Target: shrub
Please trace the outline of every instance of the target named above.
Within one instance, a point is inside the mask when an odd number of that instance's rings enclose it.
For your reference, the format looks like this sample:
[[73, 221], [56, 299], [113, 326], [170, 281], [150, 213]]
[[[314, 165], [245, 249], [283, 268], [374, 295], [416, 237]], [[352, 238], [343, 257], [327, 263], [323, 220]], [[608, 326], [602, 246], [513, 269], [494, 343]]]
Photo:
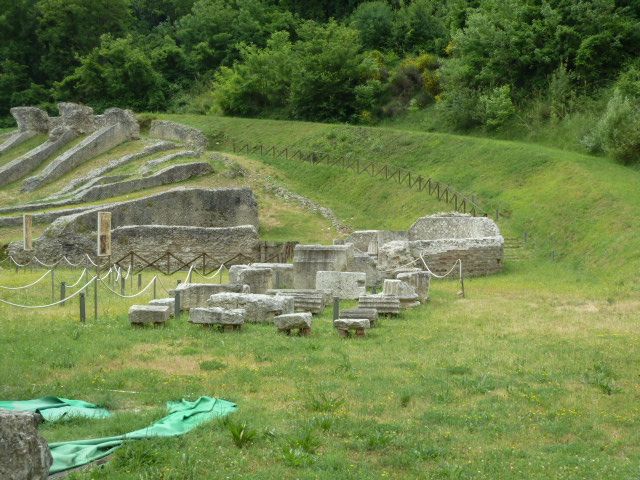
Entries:
[[480, 114], [483, 122], [486, 127], [493, 130], [501, 128], [510, 119], [515, 115], [515, 108], [511, 99], [511, 88], [508, 84], [495, 88], [489, 92], [480, 95], [479, 100]]
[[582, 142], [585, 147], [592, 152], [603, 151], [624, 164], [638, 163], [640, 159], [640, 103], [624, 96], [620, 90], [616, 89], [604, 113], [596, 125], [593, 131], [583, 138]]
[[564, 118], [572, 110], [575, 98], [575, 93], [572, 87], [570, 78], [565, 65], [563, 62], [552, 75], [549, 82], [549, 108], [552, 121], [558, 121]]

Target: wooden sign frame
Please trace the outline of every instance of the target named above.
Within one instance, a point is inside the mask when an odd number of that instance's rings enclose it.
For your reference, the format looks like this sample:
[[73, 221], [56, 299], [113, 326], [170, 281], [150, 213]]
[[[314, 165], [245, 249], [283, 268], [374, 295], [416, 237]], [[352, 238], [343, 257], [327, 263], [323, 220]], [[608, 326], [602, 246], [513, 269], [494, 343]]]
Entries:
[[104, 256], [111, 256], [111, 212], [98, 212], [97, 227], [97, 254], [99, 257]]
[[32, 238], [32, 232], [33, 218], [31, 214], [23, 214], [23, 249], [26, 251], [33, 251]]

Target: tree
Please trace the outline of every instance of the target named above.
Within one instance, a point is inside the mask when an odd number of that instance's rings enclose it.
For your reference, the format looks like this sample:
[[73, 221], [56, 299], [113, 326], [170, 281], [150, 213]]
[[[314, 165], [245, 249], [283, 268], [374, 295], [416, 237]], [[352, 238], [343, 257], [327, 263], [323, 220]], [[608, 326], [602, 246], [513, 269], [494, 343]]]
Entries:
[[394, 39], [401, 51], [416, 53], [423, 51], [441, 54], [448, 42], [448, 34], [445, 28], [443, 20], [444, 13], [437, 10], [438, 2], [431, 0], [414, 0], [413, 2], [403, 5], [397, 13], [394, 28]]
[[222, 65], [231, 65], [235, 59], [239, 58], [239, 44], [254, 44], [263, 48], [273, 31], [293, 31], [295, 22], [292, 14], [258, 0], [197, 0], [193, 7], [191, 13], [181, 18], [176, 24], [176, 35], [179, 43], [184, 49], [195, 71], [204, 72]]
[[384, 49], [392, 46], [392, 35], [394, 16], [393, 10], [385, 1], [373, 1], [360, 4], [351, 16], [350, 21], [351, 26], [355, 28], [359, 31], [363, 46], [367, 49]]
[[358, 84], [365, 83], [368, 78], [363, 78], [361, 68], [362, 56], [360, 52], [361, 45], [357, 31], [332, 21], [323, 26], [310, 21], [302, 25], [298, 32], [301, 40], [295, 44], [295, 51], [299, 61], [299, 68], [293, 72], [291, 91], [291, 109], [294, 117], [310, 120], [335, 121], [349, 120], [356, 113], [356, 103], [355, 88]]
[[100, 110], [114, 106], [139, 110], [161, 110], [165, 106], [169, 87], [165, 79], [153, 67], [148, 55], [135, 44], [131, 36], [117, 39], [108, 34], [102, 37], [99, 47], [80, 59], [80, 64], [73, 73], [56, 85], [56, 91], [59, 98], [91, 104]]
[[293, 54], [293, 47], [290, 41], [288, 32], [275, 32], [268, 41], [266, 48], [260, 49], [255, 46], [243, 45], [240, 49], [241, 58], [232, 68], [222, 67], [218, 73], [214, 85], [214, 96], [218, 105], [225, 113], [245, 116], [252, 115], [276, 114], [288, 109], [292, 72], [297, 61]]
[[94, 48], [99, 45], [101, 35], [109, 33], [113, 36], [124, 35], [131, 24], [130, 0], [38, 0], [36, 7], [38, 18], [37, 35], [42, 47], [41, 70], [46, 73], [48, 80], [59, 80], [72, 71], [78, 63], [77, 58], [87, 54]]

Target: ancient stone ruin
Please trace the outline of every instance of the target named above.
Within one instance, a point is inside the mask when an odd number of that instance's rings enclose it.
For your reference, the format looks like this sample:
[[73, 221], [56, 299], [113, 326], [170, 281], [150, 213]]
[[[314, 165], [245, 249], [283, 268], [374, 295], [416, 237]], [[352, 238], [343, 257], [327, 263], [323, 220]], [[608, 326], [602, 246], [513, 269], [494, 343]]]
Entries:
[[495, 222], [487, 217], [475, 217], [465, 214], [447, 213], [421, 217], [407, 232], [394, 232], [374, 230], [355, 232], [343, 242], [353, 244], [355, 248], [365, 251], [377, 259], [377, 267], [387, 278], [407, 266], [424, 269], [422, 258], [434, 274], [445, 274], [459, 258], [466, 276], [478, 276], [496, 273], [502, 270], [504, 240]]
[[212, 263], [225, 261], [237, 254], [255, 258], [259, 245], [257, 203], [250, 189], [217, 189], [177, 188], [165, 192], [134, 200], [103, 205], [56, 219], [33, 244], [34, 252], [25, 252], [20, 241], [10, 244], [9, 253], [17, 259], [26, 259], [34, 255], [44, 261], [54, 261], [64, 255], [71, 259], [79, 259], [87, 255], [94, 256], [96, 252], [97, 235], [96, 231], [98, 212], [107, 211], [112, 213], [112, 257], [119, 258], [132, 250], [151, 257], [161, 255], [168, 251], [197, 255], [204, 252], [209, 256]]

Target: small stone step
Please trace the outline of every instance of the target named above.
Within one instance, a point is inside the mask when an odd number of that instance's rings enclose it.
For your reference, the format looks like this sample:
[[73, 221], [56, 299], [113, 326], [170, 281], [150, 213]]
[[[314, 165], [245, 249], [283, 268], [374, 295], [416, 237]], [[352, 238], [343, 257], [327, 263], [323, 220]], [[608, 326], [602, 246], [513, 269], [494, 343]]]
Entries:
[[372, 328], [376, 325], [378, 318], [378, 313], [376, 309], [370, 308], [354, 308], [350, 309], [347, 309], [340, 311], [340, 318], [345, 319], [360, 319], [364, 318], [368, 319]]
[[165, 323], [169, 318], [170, 314], [170, 309], [168, 306], [158, 305], [132, 305], [129, 310], [129, 320], [132, 325], [142, 325], [152, 323], [157, 325]]
[[311, 334], [312, 314], [309, 312], [299, 312], [299, 313], [283, 314], [275, 317], [274, 322], [279, 332], [283, 332], [290, 336], [292, 330], [297, 330], [299, 336], [307, 336]]
[[361, 337], [366, 335], [366, 330], [370, 329], [370, 323], [368, 319], [364, 318], [357, 319], [347, 318], [341, 318], [334, 320], [334, 326], [339, 333], [341, 337], [346, 337], [350, 336], [352, 330], [356, 336]]

